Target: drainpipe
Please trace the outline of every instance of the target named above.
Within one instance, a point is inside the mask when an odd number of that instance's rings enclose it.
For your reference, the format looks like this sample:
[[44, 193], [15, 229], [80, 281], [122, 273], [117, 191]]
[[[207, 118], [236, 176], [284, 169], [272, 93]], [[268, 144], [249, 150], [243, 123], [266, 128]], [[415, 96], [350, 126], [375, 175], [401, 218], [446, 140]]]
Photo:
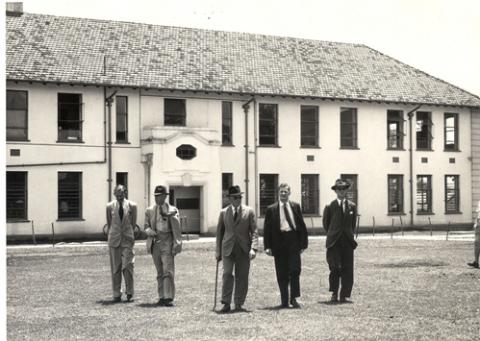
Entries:
[[147, 207], [151, 206], [150, 205], [151, 199], [151, 169], [153, 162], [153, 153], [148, 153], [146, 154], [145, 155], [145, 162], [147, 174], [146, 179], [147, 177]]
[[254, 199], [255, 203], [255, 212], [259, 212], [259, 203], [258, 197], [259, 199], [258, 191], [259, 187], [258, 186], [258, 158], [257, 153], [258, 145], [257, 124], [257, 105], [256, 100], [255, 98], [253, 102], [254, 108], [254, 177], [255, 191], [254, 189], [255, 197]]
[[245, 115], [245, 146], [244, 144], [245, 152], [245, 185], [246, 191], [245, 189], [246, 199], [246, 205], [250, 204], [249, 203], [249, 159], [248, 130], [248, 120], [249, 104], [254, 100], [253, 96], [252, 98], [242, 105]]
[[413, 226], [414, 222], [414, 218], [413, 197], [414, 199], [413, 190], [413, 131], [412, 124], [413, 126], [412, 120], [415, 112], [423, 105], [419, 105], [407, 113], [408, 118], [409, 122], [409, 183], [410, 205], [410, 226]]
[[111, 112], [111, 108], [113, 101], [113, 97], [117, 92], [118, 91], [114, 91], [109, 97], [106, 97], [106, 88], [104, 88], [105, 99], [106, 105], [107, 103], [108, 119], [108, 139], [107, 143], [108, 147], [108, 180], [107, 178], [108, 186], [108, 201], [110, 202], [112, 199], [112, 125]]

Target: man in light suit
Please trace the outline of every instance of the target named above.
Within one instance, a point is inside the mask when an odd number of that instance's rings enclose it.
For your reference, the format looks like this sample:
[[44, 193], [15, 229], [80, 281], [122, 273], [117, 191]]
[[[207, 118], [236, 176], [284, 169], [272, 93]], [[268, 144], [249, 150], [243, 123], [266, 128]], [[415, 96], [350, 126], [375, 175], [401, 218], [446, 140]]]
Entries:
[[113, 302], [121, 302], [121, 288], [122, 272], [125, 283], [125, 290], [127, 297], [127, 301], [131, 302], [134, 292], [134, 244], [135, 240], [134, 235], [134, 230], [136, 225], [137, 213], [137, 207], [135, 203], [126, 199], [124, 185], [117, 185], [114, 191], [115, 200], [107, 204], [106, 209], [106, 214], [108, 233], [108, 240], [112, 280], [113, 298]]
[[[250, 265], [250, 261], [255, 258], [258, 247], [258, 232], [255, 213], [252, 208], [241, 204], [243, 194], [239, 186], [233, 186], [229, 188], [228, 196], [230, 201], [230, 205], [221, 210], [218, 222], [216, 240], [216, 257], [217, 261], [223, 260], [223, 271], [222, 300], [223, 306], [220, 311], [222, 313], [227, 313], [231, 311], [231, 303], [234, 284], [235, 284], [234, 302], [236, 311], [244, 311], [242, 307], [245, 301], [248, 289], [248, 281]], [[232, 274], [235, 270], [235, 276]]]
[[357, 246], [354, 236], [354, 231], [356, 226], [357, 214], [357, 209], [355, 204], [346, 198], [346, 193], [351, 184], [341, 179], [337, 179], [335, 183], [331, 188], [335, 191], [337, 198], [325, 207], [323, 215], [323, 226], [327, 233], [326, 241], [327, 255], [326, 257], [330, 272], [329, 277], [329, 290], [332, 294], [330, 302], [334, 303], [338, 301], [338, 292], [341, 279], [340, 302], [346, 302], [351, 295], [354, 279], [354, 250]]
[[155, 199], [155, 204], [146, 209], [145, 216], [144, 230], [148, 237], [147, 242], [147, 248], [150, 244], [152, 249], [147, 249], [147, 252], [152, 254], [153, 261], [157, 272], [157, 286], [159, 299], [157, 304], [160, 306], [170, 307], [174, 306], [175, 291], [174, 272], [175, 272], [174, 257], [181, 252], [182, 242], [179, 214], [178, 209], [165, 201], [168, 193], [165, 186], [156, 186], [154, 193]]
[[480, 202], [479, 200], [477, 207], [477, 216], [475, 220], [474, 227], [474, 261], [472, 262], [467, 263], [467, 266], [468, 265], [475, 268], [479, 268], [480, 245]]
[[308, 246], [308, 236], [300, 205], [297, 202], [289, 201], [290, 191], [290, 186], [284, 182], [278, 187], [279, 201], [269, 206], [266, 211], [264, 223], [264, 248], [267, 255], [274, 257], [276, 274], [281, 297], [281, 303], [280, 308], [289, 308], [289, 284], [290, 286], [290, 303], [293, 308], [299, 308], [301, 307], [297, 300], [300, 295], [301, 254]]

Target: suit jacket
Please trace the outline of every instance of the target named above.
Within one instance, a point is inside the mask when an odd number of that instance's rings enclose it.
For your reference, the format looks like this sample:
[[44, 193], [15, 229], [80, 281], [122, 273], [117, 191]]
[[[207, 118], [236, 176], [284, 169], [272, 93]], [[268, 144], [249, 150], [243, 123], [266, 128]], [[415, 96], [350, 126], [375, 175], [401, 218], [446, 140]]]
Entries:
[[357, 244], [354, 238], [354, 232], [357, 220], [357, 210], [356, 205], [352, 202], [346, 199], [346, 212], [344, 213], [342, 208], [336, 199], [325, 207], [323, 215], [323, 226], [327, 233], [326, 246], [328, 248], [332, 247], [339, 239], [343, 234], [350, 242], [353, 248], [356, 248]]
[[[166, 214], [169, 226], [172, 232], [173, 240], [172, 248], [173, 256], [181, 252], [182, 246], [182, 240], [180, 222], [178, 209], [166, 202], [167, 210]], [[144, 230], [150, 228], [156, 232], [156, 218], [159, 214], [157, 210], [158, 205], [154, 204], [146, 209], [145, 213]], [[153, 237], [147, 237], [147, 244], [153, 241]], [[157, 212], [157, 215], [154, 213]]]
[[230, 205], [221, 210], [218, 221], [216, 239], [216, 257], [230, 256], [233, 248], [236, 241], [247, 255], [251, 249], [256, 250], [258, 249], [258, 231], [255, 214], [252, 208], [244, 205], [240, 205], [236, 221], [234, 221], [233, 205]]
[[[271, 249], [274, 255], [279, 252], [281, 252], [283, 241], [282, 233], [280, 229], [280, 222], [279, 201], [269, 206], [266, 211], [264, 225], [264, 249]], [[297, 233], [299, 238], [299, 249], [308, 249], [308, 236], [306, 226], [302, 214], [301, 207], [297, 202], [289, 201], [292, 211]]]
[[106, 209], [106, 216], [108, 228], [108, 245], [111, 247], [131, 247], [133, 248], [135, 240], [134, 235], [134, 229], [136, 225], [137, 215], [137, 206], [134, 202], [124, 199], [123, 202], [123, 219], [120, 219], [119, 210], [119, 201], [115, 200], [107, 204]]

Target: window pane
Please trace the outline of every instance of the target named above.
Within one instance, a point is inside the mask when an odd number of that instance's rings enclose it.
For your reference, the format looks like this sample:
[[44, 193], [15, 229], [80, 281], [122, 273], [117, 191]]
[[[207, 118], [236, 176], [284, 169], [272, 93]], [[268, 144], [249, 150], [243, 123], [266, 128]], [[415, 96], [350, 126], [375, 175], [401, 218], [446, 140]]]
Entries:
[[27, 107], [28, 93], [25, 91], [7, 90], [6, 109], [6, 140], [28, 140], [28, 109]]
[[260, 145], [277, 145], [277, 104], [259, 104], [259, 141]]
[[358, 177], [356, 174], [341, 174], [340, 178], [350, 183], [350, 186], [348, 190], [346, 195], [348, 200], [352, 201], [353, 202], [358, 206]]
[[416, 131], [416, 141], [417, 149], [431, 149], [431, 142], [432, 138], [431, 129], [432, 124], [431, 119], [431, 112], [417, 112]]
[[6, 210], [7, 220], [27, 220], [27, 172], [7, 172], [6, 181]]
[[81, 110], [82, 106], [80, 94], [58, 93], [58, 139], [61, 141], [78, 141], [82, 139], [82, 119]]
[[306, 214], [318, 214], [319, 210], [319, 197], [318, 178], [318, 174], [301, 174], [301, 186], [302, 208], [302, 212]]
[[387, 110], [387, 124], [388, 146], [389, 149], [403, 149], [403, 136], [404, 138], [403, 129], [404, 125], [403, 116], [403, 112], [398, 110]]
[[71, 219], [76, 218], [81, 218], [82, 214], [81, 209], [82, 194], [81, 173], [79, 172], [58, 172], [58, 217], [61, 218]]
[[417, 213], [432, 213], [432, 195], [431, 180], [431, 176], [427, 175], [418, 175], [417, 178], [417, 194], [416, 192]]
[[340, 127], [341, 141], [341, 147], [353, 147], [353, 148], [357, 147], [357, 117], [356, 119], [357, 112], [357, 108], [341, 108], [341, 113], [340, 117], [341, 121]]
[[446, 213], [457, 213], [460, 211], [459, 198], [460, 198], [459, 193], [459, 175], [446, 175], [445, 178], [445, 209]]
[[232, 144], [232, 102], [222, 102], [222, 144]]
[[185, 100], [181, 99], [164, 99], [164, 125], [185, 126], [186, 124], [186, 107]]
[[126, 96], [117, 96], [116, 99], [116, 138], [117, 142], [128, 142], [128, 102]]
[[260, 174], [259, 176], [260, 210], [260, 215], [264, 216], [267, 207], [277, 201], [278, 174]]
[[403, 213], [404, 209], [403, 208], [403, 175], [388, 175], [388, 209], [389, 213]]
[[445, 123], [445, 149], [448, 150], [458, 150], [458, 114], [452, 113], [445, 113], [444, 119]]
[[222, 209], [230, 204], [229, 198], [227, 197], [228, 193], [228, 189], [233, 185], [233, 173], [222, 173]]

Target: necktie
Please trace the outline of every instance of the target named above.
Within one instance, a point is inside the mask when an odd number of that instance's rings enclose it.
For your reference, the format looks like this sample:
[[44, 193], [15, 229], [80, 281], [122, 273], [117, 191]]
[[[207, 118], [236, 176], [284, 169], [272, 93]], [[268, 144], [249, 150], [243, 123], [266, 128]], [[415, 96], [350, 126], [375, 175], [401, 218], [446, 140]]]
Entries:
[[289, 227], [293, 230], [295, 230], [294, 225], [292, 221], [287, 208], [287, 204], [285, 204], [287, 203], [283, 204], [283, 206], [285, 217], [288, 223]]
[[237, 219], [238, 213], [238, 209], [236, 208], [233, 209], [235, 210], [234, 217], [234, 221], [238, 220]]
[[119, 215], [121, 220], [123, 220], [124, 211], [123, 208], [123, 203], [120, 203], [119, 210]]

